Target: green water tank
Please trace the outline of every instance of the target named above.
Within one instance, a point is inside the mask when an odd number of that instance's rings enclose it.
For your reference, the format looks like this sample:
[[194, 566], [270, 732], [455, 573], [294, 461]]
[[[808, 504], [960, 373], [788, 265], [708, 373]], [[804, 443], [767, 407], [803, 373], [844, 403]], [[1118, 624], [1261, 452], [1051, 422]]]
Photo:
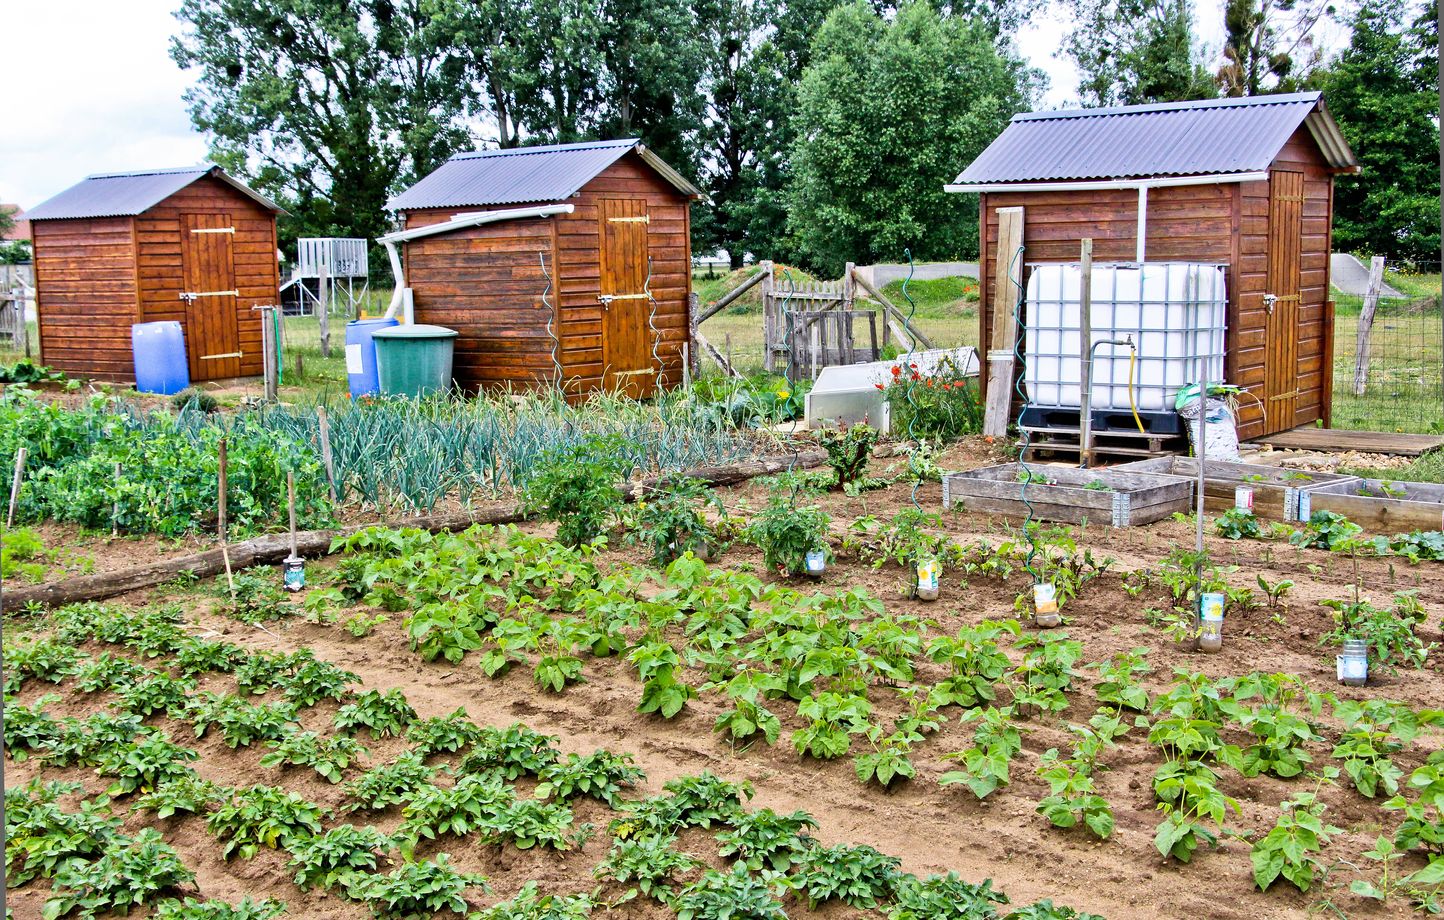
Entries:
[[384, 395], [398, 395], [418, 397], [446, 392], [451, 387], [455, 338], [459, 335], [456, 330], [434, 325], [412, 324], [378, 329], [373, 334], [376, 353], [376, 364], [380, 392]]

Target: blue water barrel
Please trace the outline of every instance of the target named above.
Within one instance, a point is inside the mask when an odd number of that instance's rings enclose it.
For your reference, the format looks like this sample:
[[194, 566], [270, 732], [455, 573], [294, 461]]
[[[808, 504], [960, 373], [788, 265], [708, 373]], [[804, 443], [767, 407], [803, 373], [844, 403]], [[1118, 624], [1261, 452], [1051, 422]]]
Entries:
[[393, 318], [373, 318], [350, 321], [346, 327], [345, 347], [346, 367], [352, 399], [379, 393], [379, 382], [376, 364], [375, 346], [372, 336], [377, 330], [398, 325], [398, 321]]
[[174, 321], [157, 321], [132, 325], [132, 347], [136, 382], [135, 387], [138, 391], [170, 395], [187, 388], [190, 384], [187, 356], [181, 323]]

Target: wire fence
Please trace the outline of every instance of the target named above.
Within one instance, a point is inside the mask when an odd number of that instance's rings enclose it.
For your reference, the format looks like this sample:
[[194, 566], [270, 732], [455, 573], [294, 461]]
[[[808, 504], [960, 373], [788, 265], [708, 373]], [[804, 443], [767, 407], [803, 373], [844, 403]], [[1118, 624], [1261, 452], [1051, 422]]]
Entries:
[[[1387, 263], [1371, 323], [1366, 320], [1366, 286], [1348, 283], [1342, 272], [1336, 275], [1332, 423], [1334, 428], [1364, 430], [1431, 433], [1444, 432], [1444, 314], [1441, 310], [1441, 284], [1440, 263]], [[1360, 260], [1367, 267], [1370, 259]]]

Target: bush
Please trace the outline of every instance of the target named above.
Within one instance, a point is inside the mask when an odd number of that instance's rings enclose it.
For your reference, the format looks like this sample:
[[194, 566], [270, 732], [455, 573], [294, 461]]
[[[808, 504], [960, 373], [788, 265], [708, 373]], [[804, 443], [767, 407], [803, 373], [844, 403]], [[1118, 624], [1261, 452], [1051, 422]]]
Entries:
[[601, 436], [594, 435], [576, 444], [550, 452], [523, 486], [521, 497], [524, 514], [537, 514], [558, 524], [557, 539], [572, 547], [590, 542], [604, 533], [608, 519], [618, 506], [616, 483], [631, 471], [632, 462], [619, 435]]
[[892, 367], [889, 382], [877, 385], [884, 393], [891, 407], [893, 432], [914, 439], [924, 438], [949, 440], [981, 432], [983, 419], [983, 407], [977, 381], [969, 377], [950, 359], [944, 359], [935, 370], [926, 374], [920, 373], [917, 365], [900, 363]]
[[648, 494], [636, 506], [634, 529], [629, 538], [649, 549], [655, 564], [666, 565], [689, 551], [702, 556], [715, 546], [716, 538], [713, 528], [702, 514], [707, 503], [721, 510], [721, 504], [702, 480], [689, 477], [670, 479], [654, 492]]

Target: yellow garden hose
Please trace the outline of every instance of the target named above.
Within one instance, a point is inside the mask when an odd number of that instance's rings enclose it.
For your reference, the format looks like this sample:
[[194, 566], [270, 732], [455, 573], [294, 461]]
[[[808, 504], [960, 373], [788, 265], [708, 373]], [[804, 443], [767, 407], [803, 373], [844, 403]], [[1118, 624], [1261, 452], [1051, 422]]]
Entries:
[[1137, 410], [1134, 385], [1137, 349], [1130, 341], [1130, 359], [1127, 390], [1132, 414], [1140, 433], [1147, 434]]

